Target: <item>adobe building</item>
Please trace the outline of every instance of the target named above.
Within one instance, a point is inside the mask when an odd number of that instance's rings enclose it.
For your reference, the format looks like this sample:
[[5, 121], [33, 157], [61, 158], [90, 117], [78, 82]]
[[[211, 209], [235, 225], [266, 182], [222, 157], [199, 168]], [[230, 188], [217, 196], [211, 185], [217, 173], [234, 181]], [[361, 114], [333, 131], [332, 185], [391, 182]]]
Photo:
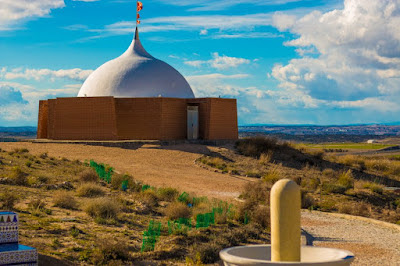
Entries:
[[40, 101], [37, 138], [41, 139], [64, 140], [175, 140], [192, 139], [215, 140], [234, 140], [238, 138], [237, 106], [236, 99], [208, 98], [196, 98], [189, 84], [179, 72], [166, 63], [153, 57], [145, 50], [140, 41], [137, 27], [135, 37], [127, 51], [119, 57], [104, 64], [92, 73], [84, 83], [79, 92], [78, 97], [53, 99]]

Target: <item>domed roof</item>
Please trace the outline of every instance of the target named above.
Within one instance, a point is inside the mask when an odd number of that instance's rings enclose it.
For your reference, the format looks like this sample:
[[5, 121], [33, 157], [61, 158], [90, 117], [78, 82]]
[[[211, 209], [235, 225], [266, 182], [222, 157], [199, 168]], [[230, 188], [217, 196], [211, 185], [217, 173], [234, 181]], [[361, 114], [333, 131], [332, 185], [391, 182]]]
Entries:
[[92, 73], [86, 80], [78, 93], [78, 97], [92, 97], [103, 96], [126, 97], [157, 97], [194, 98], [194, 95], [190, 86], [183, 76], [175, 69], [166, 63], [151, 56], [143, 47], [139, 39], [138, 30], [136, 27], [135, 37], [127, 51], [119, 57], [104, 64]]

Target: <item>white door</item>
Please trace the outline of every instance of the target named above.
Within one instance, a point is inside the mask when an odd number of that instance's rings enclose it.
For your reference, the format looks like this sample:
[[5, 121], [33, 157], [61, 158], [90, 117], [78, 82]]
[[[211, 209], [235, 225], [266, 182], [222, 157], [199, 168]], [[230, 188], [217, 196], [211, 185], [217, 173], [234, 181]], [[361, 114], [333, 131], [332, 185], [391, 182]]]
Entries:
[[187, 109], [187, 139], [191, 140], [195, 140], [198, 139], [199, 129], [199, 123], [198, 106], [188, 106]]

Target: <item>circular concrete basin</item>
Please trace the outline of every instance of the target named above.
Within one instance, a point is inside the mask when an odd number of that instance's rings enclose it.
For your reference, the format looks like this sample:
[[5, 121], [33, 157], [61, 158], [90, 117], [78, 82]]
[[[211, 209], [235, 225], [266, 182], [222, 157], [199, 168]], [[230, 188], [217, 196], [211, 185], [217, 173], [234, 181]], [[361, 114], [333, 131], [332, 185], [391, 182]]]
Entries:
[[271, 262], [271, 245], [255, 245], [253, 246], [248, 246], [234, 247], [222, 250], [220, 253], [220, 257], [226, 266], [253, 265], [251, 266], [260, 265], [300, 265], [323, 266], [349, 265], [354, 259], [354, 254], [348, 251], [338, 249], [308, 246], [301, 246], [301, 262]]

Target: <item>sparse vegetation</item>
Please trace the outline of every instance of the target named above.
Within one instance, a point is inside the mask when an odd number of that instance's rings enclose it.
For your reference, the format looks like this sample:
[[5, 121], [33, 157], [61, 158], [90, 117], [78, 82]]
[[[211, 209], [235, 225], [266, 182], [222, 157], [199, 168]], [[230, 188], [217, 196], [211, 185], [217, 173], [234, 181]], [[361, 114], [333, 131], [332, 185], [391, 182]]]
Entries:
[[81, 197], [87, 197], [91, 198], [104, 196], [105, 194], [105, 192], [102, 187], [95, 183], [84, 183], [78, 187], [77, 190], [77, 195]]
[[104, 198], [99, 198], [88, 201], [85, 207], [85, 210], [88, 215], [94, 218], [110, 219], [114, 219], [115, 221], [118, 217], [119, 212], [120, 214], [120, 207], [118, 203], [114, 200], [112, 198], [102, 197]]
[[171, 203], [166, 207], [165, 212], [166, 216], [171, 220], [175, 220], [181, 218], [189, 218], [191, 215], [191, 211], [189, 207], [185, 204], [181, 202], [175, 202]]
[[1, 208], [5, 210], [13, 210], [15, 204], [18, 200], [17, 196], [13, 193], [8, 190], [3, 191], [5, 192], [0, 193], [0, 196]]
[[99, 178], [96, 172], [92, 169], [87, 169], [83, 171], [79, 174], [79, 180], [83, 182], [98, 182], [99, 180]]
[[74, 210], [78, 208], [78, 203], [76, 199], [68, 192], [64, 191], [59, 191], [54, 195], [53, 200], [55, 208], [56, 207], [67, 209]]

